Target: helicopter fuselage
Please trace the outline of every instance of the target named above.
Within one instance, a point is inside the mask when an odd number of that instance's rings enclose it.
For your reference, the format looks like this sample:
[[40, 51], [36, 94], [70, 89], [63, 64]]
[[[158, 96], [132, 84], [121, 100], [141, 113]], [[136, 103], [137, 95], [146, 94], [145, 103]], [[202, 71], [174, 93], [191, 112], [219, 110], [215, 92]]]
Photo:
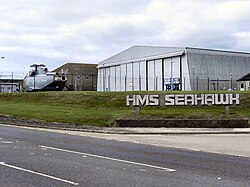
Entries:
[[63, 75], [61, 75], [57, 73], [52, 72], [48, 72], [47, 68], [42, 68], [45, 66], [38, 65], [34, 65], [31, 67], [35, 67], [35, 70], [32, 70], [25, 76], [23, 85], [24, 91], [58, 91], [63, 90], [64, 87], [67, 80], [67, 78]]

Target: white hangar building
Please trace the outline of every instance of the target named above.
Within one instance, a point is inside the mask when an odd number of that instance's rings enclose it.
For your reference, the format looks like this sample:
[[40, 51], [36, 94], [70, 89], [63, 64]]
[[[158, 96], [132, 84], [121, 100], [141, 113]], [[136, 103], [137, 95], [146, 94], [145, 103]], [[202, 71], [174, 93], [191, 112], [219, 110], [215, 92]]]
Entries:
[[237, 85], [236, 80], [250, 72], [250, 53], [218, 50], [184, 47], [174, 47], [140, 46], [134, 46], [113, 56], [103, 61], [98, 64], [98, 82], [97, 91], [136, 91], [143, 90], [148, 91], [181, 90], [223, 90], [236, 89]]

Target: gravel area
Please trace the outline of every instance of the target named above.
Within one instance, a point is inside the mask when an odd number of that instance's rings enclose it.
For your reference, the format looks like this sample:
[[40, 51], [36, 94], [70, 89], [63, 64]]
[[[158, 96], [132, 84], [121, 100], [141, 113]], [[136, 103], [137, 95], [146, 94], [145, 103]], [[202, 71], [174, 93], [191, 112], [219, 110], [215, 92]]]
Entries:
[[60, 123], [48, 122], [40, 120], [34, 120], [22, 118], [5, 115], [0, 115], [0, 124], [5, 124], [10, 125], [21, 126], [34, 127], [45, 128], [56, 129], [69, 130], [67, 129], [74, 130], [78, 130], [78, 131], [82, 129], [83, 130], [100, 130], [104, 128], [102, 127], [97, 127], [85, 125], [73, 124]]

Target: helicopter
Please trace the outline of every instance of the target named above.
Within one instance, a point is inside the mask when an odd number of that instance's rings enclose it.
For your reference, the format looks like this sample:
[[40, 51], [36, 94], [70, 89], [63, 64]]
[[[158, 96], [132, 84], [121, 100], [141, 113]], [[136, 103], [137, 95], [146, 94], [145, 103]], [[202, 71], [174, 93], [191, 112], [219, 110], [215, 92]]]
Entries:
[[47, 67], [43, 64], [33, 64], [29, 66], [33, 68], [33, 69], [29, 71], [29, 73], [25, 76], [23, 84], [23, 88], [25, 92], [45, 91], [59, 91], [63, 90], [66, 82], [67, 81], [66, 72], [63, 72], [63, 70], [59, 73], [53, 72], [49, 72]]

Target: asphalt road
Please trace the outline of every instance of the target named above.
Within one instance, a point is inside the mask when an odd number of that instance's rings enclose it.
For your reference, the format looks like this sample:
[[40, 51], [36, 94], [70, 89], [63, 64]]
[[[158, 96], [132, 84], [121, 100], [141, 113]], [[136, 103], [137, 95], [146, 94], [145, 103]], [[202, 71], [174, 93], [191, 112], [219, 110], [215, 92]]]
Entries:
[[0, 186], [6, 187], [53, 186], [127, 186], [214, 186], [250, 186], [250, 159], [247, 158], [193, 151], [188, 150], [141, 144], [102, 139], [85, 136], [80, 136], [13, 127], [0, 126]]

